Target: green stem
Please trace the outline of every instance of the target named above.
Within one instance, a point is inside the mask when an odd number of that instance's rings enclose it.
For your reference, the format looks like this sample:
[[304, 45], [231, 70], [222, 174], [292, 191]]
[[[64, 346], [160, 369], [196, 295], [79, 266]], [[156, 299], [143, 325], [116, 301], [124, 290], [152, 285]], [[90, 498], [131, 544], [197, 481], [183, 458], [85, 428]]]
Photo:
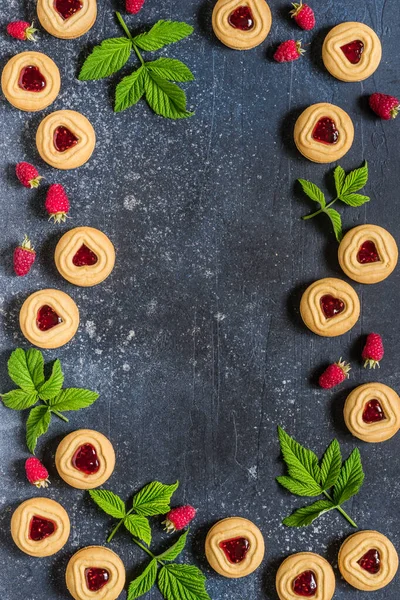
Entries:
[[327, 204], [325, 208], [322, 208], [315, 212], [309, 215], [303, 216], [302, 218], [303, 220], [307, 220], [312, 218], [326, 211], [326, 209], [331, 207], [339, 198], [336, 198]]
[[[342, 508], [340, 505], [335, 506], [335, 507], [346, 519], [354, 528], [358, 528], [357, 524], [354, 521]], [[325, 491], [323, 493], [326, 497], [328, 499], [332, 502], [334, 503], [334, 501], [332, 497]]]
[[131, 34], [121, 15], [118, 11], [116, 11], [116, 15], [119, 22], [125, 33], [128, 38], [128, 39], [132, 40], [133, 39]]
[[136, 45], [134, 44], [133, 43], [133, 48], [136, 54], [140, 61], [142, 66], [144, 66], [145, 63], [144, 60], [141, 55]]
[[54, 410], [50, 408], [51, 412], [55, 415], [62, 420], [67, 423], [69, 422], [69, 419], [66, 417], [60, 412], [56, 410]]
[[116, 526], [112, 531], [108, 537], [106, 541], [107, 543], [111, 542], [111, 541], [123, 523], [124, 523], [125, 517], [132, 513], [134, 509], [132, 508], [131, 510], [127, 512], [124, 518], [120, 520]]
[[140, 542], [135, 538], [133, 536], [133, 540], [135, 544], [136, 544], [144, 551], [153, 559], [157, 559], [157, 557], [147, 548]]

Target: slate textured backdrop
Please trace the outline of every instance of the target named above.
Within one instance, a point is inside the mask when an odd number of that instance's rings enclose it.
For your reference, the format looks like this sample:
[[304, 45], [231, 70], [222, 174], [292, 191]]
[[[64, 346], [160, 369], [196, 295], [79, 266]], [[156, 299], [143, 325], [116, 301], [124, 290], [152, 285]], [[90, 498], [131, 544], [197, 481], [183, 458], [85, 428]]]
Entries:
[[[302, 326], [298, 310], [300, 294], [314, 278], [343, 275], [337, 263], [335, 239], [323, 218], [306, 223], [299, 219], [310, 207], [294, 184], [298, 177], [309, 178], [325, 187], [331, 167], [312, 164], [297, 154], [292, 141], [293, 124], [300, 111], [315, 101], [336, 102], [351, 114], [355, 127], [355, 143], [340, 165], [349, 170], [369, 160], [371, 203], [360, 209], [343, 209], [345, 229], [366, 222], [379, 224], [397, 235], [400, 219], [398, 209], [398, 123], [382, 123], [368, 111], [366, 97], [375, 90], [399, 93], [398, 0], [329, 0], [314, 3], [319, 24], [314, 32], [302, 35], [287, 18], [287, 0], [270, 0], [275, 23], [265, 44], [249, 52], [235, 52], [219, 44], [211, 30], [212, 0], [148, 0], [139, 16], [127, 18], [130, 26], [139, 30], [161, 18], [183, 20], [195, 25], [194, 36], [166, 50], [165, 55], [184, 59], [196, 74], [196, 82], [187, 86], [189, 105], [197, 111], [193, 119], [175, 123], [153, 115], [144, 102], [120, 115], [112, 114], [111, 97], [118, 76], [102, 82], [79, 83], [75, 77], [87, 51], [105, 37], [121, 35], [112, 13], [121, 6], [118, 0], [100, 0], [98, 21], [89, 34], [79, 40], [59, 41], [42, 31], [36, 48], [54, 57], [62, 73], [62, 92], [52, 107], [40, 114], [24, 114], [0, 99], [1, 243], [0, 288], [1, 392], [10, 389], [5, 363], [14, 346], [28, 347], [18, 328], [18, 311], [27, 294], [50, 285], [72, 294], [81, 311], [81, 326], [73, 342], [60, 350], [45, 352], [46, 361], [61, 357], [69, 384], [96, 388], [102, 395], [94, 407], [71, 416], [69, 427], [57, 422], [39, 444], [38, 453], [52, 469], [49, 496], [68, 506], [73, 526], [69, 543], [54, 557], [37, 561], [19, 552], [8, 534], [10, 515], [19, 502], [37, 493], [24, 480], [23, 464], [27, 454], [24, 443], [24, 416], [2, 408], [0, 430], [2, 599], [7, 600], [67, 600], [63, 579], [67, 559], [80, 547], [103, 542], [111, 522], [88, 501], [87, 494], [67, 487], [54, 472], [54, 451], [64, 433], [83, 426], [98, 429], [110, 437], [117, 452], [117, 467], [107, 486], [126, 498], [149, 480], [182, 481], [175, 502], [190, 502], [199, 508], [185, 560], [194, 560], [209, 576], [208, 589], [212, 599], [275, 600], [274, 579], [278, 564], [291, 552], [310, 550], [323, 554], [335, 565], [340, 543], [352, 530], [339, 514], [330, 514], [304, 530], [283, 528], [280, 521], [302, 502], [279, 489], [273, 478], [282, 472], [276, 433], [277, 423], [321, 454], [333, 436], [339, 439], [346, 453], [360, 446], [366, 474], [364, 490], [346, 506], [361, 528], [380, 529], [400, 548], [399, 509], [399, 436], [378, 446], [357, 442], [345, 428], [342, 417], [343, 399], [356, 384], [376, 379], [399, 389], [398, 346], [399, 269], [385, 282], [372, 286], [355, 285], [362, 302], [361, 319], [349, 334], [333, 340], [317, 338]], [[265, 536], [267, 551], [264, 563], [254, 575], [239, 581], [220, 578], [209, 569], [202, 550], [207, 529], [218, 519], [239, 514], [256, 522]], [[110, 236], [117, 249], [117, 266], [105, 284], [91, 289], [76, 288], [59, 278], [51, 255], [62, 232], [78, 224], [98, 227]], [[363, 84], [341, 84], [325, 71], [320, 60], [322, 40], [328, 29], [344, 20], [359, 20], [375, 28], [383, 43], [383, 60], [377, 73]], [[92, 121], [99, 140], [91, 162], [74, 172], [57, 172], [39, 161], [34, 142], [36, 127], [45, 114], [60, 108], [80, 109]], [[59, 227], [47, 223], [43, 208], [46, 185], [38, 191], [27, 191], [15, 181], [14, 164], [23, 159], [36, 163], [48, 182], [64, 183], [72, 201], [71, 220]], [[341, 356], [352, 361], [351, 380], [334, 393], [316, 388], [315, 377], [323, 366]], [[364, 336], [372, 330], [383, 333], [387, 353], [379, 373], [363, 371], [359, 358]], [[27, 231], [38, 249], [38, 260], [30, 276], [19, 280], [12, 274], [12, 250]], [[290, 37], [302, 38], [308, 53], [299, 63], [279, 65], [270, 60], [275, 44]], [[122, 532], [111, 546], [124, 558], [129, 579], [138, 573], [145, 557]], [[1, 0], [1, 23], [21, 16], [30, 20], [34, 17], [34, 1]], [[0, 40], [1, 65], [29, 45], [9, 40], [2, 25]], [[337, 570], [337, 600], [355, 600], [363, 596], [342, 581]], [[389, 600], [400, 597], [399, 577], [382, 594]], [[155, 588], [147, 597], [156, 600], [161, 597]], [[159, 525], [159, 545], [167, 543]]]

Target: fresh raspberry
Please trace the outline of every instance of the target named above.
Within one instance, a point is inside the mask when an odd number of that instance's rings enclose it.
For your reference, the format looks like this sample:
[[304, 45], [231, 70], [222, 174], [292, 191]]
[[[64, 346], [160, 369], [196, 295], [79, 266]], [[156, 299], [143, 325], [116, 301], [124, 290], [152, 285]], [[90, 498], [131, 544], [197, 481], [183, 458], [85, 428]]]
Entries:
[[379, 363], [382, 359], [384, 355], [384, 348], [381, 336], [375, 333], [370, 333], [367, 337], [366, 343], [362, 352], [362, 358], [365, 362], [364, 363], [364, 367], [375, 368], [376, 366], [380, 367]]
[[400, 101], [396, 97], [379, 93], [375, 93], [370, 96], [369, 101], [370, 108], [380, 117], [385, 120], [390, 120], [395, 118], [400, 110]]
[[42, 178], [39, 174], [37, 170], [32, 164], [25, 162], [21, 162], [16, 165], [16, 175], [19, 180], [25, 187], [30, 188], [37, 188], [39, 185]]
[[21, 245], [17, 247], [14, 251], [13, 260], [14, 270], [17, 276], [24, 276], [28, 274], [31, 268], [35, 261], [36, 253], [29, 239], [26, 235]]
[[312, 30], [315, 26], [315, 16], [314, 12], [312, 8], [306, 4], [302, 4], [302, 0], [298, 3], [292, 3], [294, 8], [290, 13], [292, 18], [294, 18], [297, 24], [301, 29], [306, 30]]
[[16, 21], [14, 22], [10, 22], [7, 26], [7, 33], [13, 38], [21, 40], [25, 40], [36, 41], [34, 34], [38, 31], [33, 27], [33, 23], [31, 24], [27, 22], [23, 21]]
[[274, 55], [274, 59], [278, 62], [282, 63], [285, 62], [290, 62], [298, 59], [305, 51], [301, 47], [301, 41], [289, 40], [280, 44], [276, 51]]
[[126, 11], [131, 14], [136, 14], [142, 9], [145, 0], [126, 0]]
[[25, 465], [25, 469], [27, 478], [29, 482], [39, 488], [43, 487], [47, 487], [50, 482], [48, 478], [49, 475], [47, 470], [38, 458], [34, 457], [31, 457], [26, 460]]
[[162, 523], [165, 524], [165, 529], [169, 532], [178, 531], [183, 529], [193, 520], [195, 516], [197, 511], [191, 505], [187, 505], [171, 509], [170, 511], [166, 516], [166, 520]]
[[325, 389], [329, 389], [343, 382], [347, 378], [349, 377], [349, 372], [351, 368], [349, 364], [348, 364], [340, 358], [338, 362], [330, 365], [321, 375], [319, 378], [319, 386]]
[[70, 208], [70, 204], [66, 193], [63, 186], [60, 184], [52, 184], [49, 188], [47, 194], [45, 204], [45, 209], [49, 215], [50, 219], [53, 218], [55, 223], [59, 223], [65, 221]]

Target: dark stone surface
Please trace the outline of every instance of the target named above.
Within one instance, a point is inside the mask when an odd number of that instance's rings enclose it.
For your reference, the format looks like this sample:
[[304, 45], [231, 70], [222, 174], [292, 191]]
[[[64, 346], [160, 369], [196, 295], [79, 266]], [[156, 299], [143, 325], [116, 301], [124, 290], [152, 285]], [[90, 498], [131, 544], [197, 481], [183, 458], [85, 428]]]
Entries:
[[[273, 478], [283, 472], [276, 436], [277, 423], [321, 454], [332, 438], [338, 437], [346, 455], [358, 445], [367, 477], [362, 492], [345, 506], [361, 527], [385, 532], [400, 549], [399, 511], [399, 436], [382, 444], [369, 445], [356, 441], [345, 428], [341, 411], [347, 392], [360, 383], [376, 379], [398, 389], [398, 317], [400, 269], [384, 282], [373, 286], [355, 285], [362, 302], [362, 316], [352, 331], [337, 339], [318, 338], [303, 327], [298, 312], [300, 294], [312, 280], [329, 275], [343, 277], [336, 259], [337, 244], [323, 217], [304, 224], [299, 217], [311, 208], [294, 184], [302, 176], [326, 187], [331, 167], [312, 164], [297, 154], [292, 141], [293, 122], [304, 107], [319, 100], [336, 103], [349, 112], [355, 124], [355, 143], [340, 165], [349, 170], [369, 160], [371, 203], [360, 209], [342, 209], [345, 229], [368, 221], [388, 228], [396, 237], [400, 223], [398, 207], [398, 123], [382, 123], [368, 111], [366, 98], [374, 90], [398, 94], [398, 0], [328, 0], [316, 3], [318, 26], [314, 33], [302, 33], [287, 19], [288, 1], [270, 0], [275, 22], [267, 42], [250, 52], [236, 52], [222, 46], [213, 35], [210, 23], [213, 2], [146, 0], [145, 10], [127, 21], [139, 29], [163, 18], [186, 20], [196, 27], [192, 38], [159, 53], [185, 60], [196, 74], [196, 82], [187, 86], [189, 105], [197, 110], [194, 119], [173, 123], [153, 115], [144, 102], [120, 115], [112, 113], [111, 96], [119, 75], [103, 82], [79, 83], [75, 77], [88, 48], [108, 36], [121, 35], [112, 13], [121, 2], [100, 0], [98, 21], [90, 33], [80, 40], [58, 41], [42, 31], [36, 48], [56, 59], [62, 74], [62, 92], [52, 107], [41, 113], [26, 115], [0, 100], [1, 245], [0, 286], [1, 391], [11, 388], [5, 362], [14, 346], [28, 347], [18, 328], [18, 308], [29, 293], [49, 285], [70, 293], [81, 309], [81, 326], [74, 340], [65, 348], [44, 353], [47, 361], [61, 357], [68, 385], [95, 387], [102, 395], [94, 407], [72, 415], [68, 426], [54, 422], [48, 435], [39, 442], [38, 453], [51, 468], [52, 487], [46, 493], [69, 508], [73, 530], [67, 546], [55, 557], [39, 560], [23, 555], [13, 544], [8, 532], [11, 513], [19, 502], [38, 493], [25, 482], [23, 466], [27, 453], [24, 443], [25, 415], [2, 408], [0, 432], [2, 600], [67, 600], [63, 573], [71, 553], [86, 545], [103, 543], [111, 522], [92, 505], [86, 493], [67, 487], [54, 472], [54, 451], [62, 436], [75, 428], [92, 427], [110, 436], [117, 453], [117, 467], [107, 486], [126, 498], [151, 479], [182, 482], [174, 502], [190, 502], [199, 509], [184, 560], [196, 562], [208, 575], [208, 590], [212, 599], [277, 600], [273, 582], [279, 562], [291, 552], [313, 550], [330, 559], [337, 576], [336, 600], [355, 600], [363, 596], [342, 581], [336, 567], [338, 547], [353, 530], [336, 512], [301, 530], [283, 528], [281, 519], [304, 502], [279, 489]], [[202, 548], [207, 530], [217, 519], [238, 514], [253, 520], [264, 533], [268, 552], [261, 568], [245, 580], [219, 578], [207, 566]], [[53, 249], [63, 230], [80, 225], [96, 226], [109, 235], [117, 248], [117, 268], [104, 284], [92, 289], [75, 288], [59, 277], [53, 264]], [[344, 20], [360, 20], [374, 27], [383, 42], [383, 59], [379, 70], [364, 83], [346, 84], [333, 79], [323, 68], [320, 59], [322, 39], [330, 27]], [[39, 161], [34, 142], [36, 128], [45, 114], [60, 108], [80, 109], [92, 121], [99, 141], [91, 162], [74, 172], [57, 172]], [[72, 203], [71, 220], [60, 228], [47, 222], [43, 207], [46, 184], [38, 191], [25, 190], [15, 181], [14, 164], [23, 159], [36, 163], [48, 182], [64, 183]], [[314, 385], [317, 372], [339, 356], [352, 360], [351, 379], [337, 391], [325, 392]], [[38, 260], [30, 276], [19, 280], [12, 274], [12, 250], [27, 231], [38, 249]], [[380, 371], [365, 372], [359, 359], [364, 336], [372, 330], [383, 333], [387, 352]], [[288, 37], [302, 38], [308, 53], [298, 64], [279, 65], [270, 60], [274, 46]], [[145, 556], [122, 532], [111, 546], [125, 561], [129, 580], [138, 573]], [[2, 24], [17, 17], [34, 18], [34, 2], [2, 2]], [[12, 54], [32, 46], [10, 40], [2, 28], [0, 40], [1, 66]], [[399, 578], [377, 596], [397, 600], [400, 592]], [[159, 522], [155, 520], [156, 546], [166, 544]], [[155, 588], [147, 597], [155, 600], [161, 597]]]

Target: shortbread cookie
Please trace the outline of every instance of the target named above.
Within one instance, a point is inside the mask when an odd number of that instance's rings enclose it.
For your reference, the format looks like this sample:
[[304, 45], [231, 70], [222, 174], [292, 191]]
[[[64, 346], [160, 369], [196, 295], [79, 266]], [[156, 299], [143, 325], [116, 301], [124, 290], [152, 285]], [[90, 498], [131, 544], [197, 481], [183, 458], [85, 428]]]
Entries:
[[357, 22], [345, 22], [333, 28], [326, 37], [323, 45], [322, 54], [323, 61], [328, 71], [335, 77], [340, 80], [347, 82], [356, 82], [364, 80], [371, 76], [379, 66], [381, 60], [382, 52], [381, 44], [379, 38], [373, 30], [365, 24]]
[[299, 116], [296, 122], [294, 132], [294, 140], [297, 147], [301, 154], [311, 161], [319, 163], [328, 163], [336, 161], [342, 157], [348, 152], [352, 145], [354, 137], [354, 128], [351, 119], [347, 113], [337, 106], [327, 103], [318, 103], [310, 106]]
[[35, 557], [43, 557], [52, 555], [56, 553], [64, 546], [68, 539], [70, 532], [70, 521], [67, 513], [63, 507], [57, 502], [48, 498], [37, 497], [26, 501], [19, 505], [12, 516], [11, 523], [11, 535], [16, 545], [25, 553]]
[[334, 594], [335, 588], [335, 578], [333, 570], [329, 563], [322, 557], [317, 554], [309, 552], [303, 552], [292, 555], [285, 559], [278, 569], [276, 577], [276, 589], [280, 600], [298, 600], [302, 597], [311, 597], [315, 600], [331, 600]]
[[321, 336], [332, 337], [342, 335], [351, 329], [358, 320], [360, 312], [360, 303], [356, 292], [350, 285], [340, 279], [332, 278], [324, 278], [313, 283], [307, 288], [302, 297], [300, 305], [300, 312], [305, 325], [313, 332]]
[[115, 466], [115, 453], [111, 443], [102, 433], [92, 430], [86, 429], [82, 429], [73, 432], [66, 436], [60, 443], [57, 449], [55, 459], [57, 469], [60, 476], [64, 481], [73, 487], [79, 489], [92, 489], [101, 485], [110, 478]]
[[125, 568], [119, 556], [109, 549], [101, 546], [90, 546], [82, 549], [75, 553], [70, 560], [67, 566], [66, 573], [66, 584], [69, 591], [75, 600], [93, 600], [93, 598], [100, 600], [116, 600], [124, 588], [125, 580]]
[[77, 38], [83, 35], [92, 27], [95, 22], [97, 14], [97, 4], [96, 0], [38, 0], [37, 5], [37, 12], [40, 23], [46, 31], [57, 38], [68, 39]]
[[255, 524], [245, 518], [237, 517], [230, 517], [222, 520], [215, 524], [208, 532], [205, 544], [205, 551], [207, 559], [212, 568], [221, 575], [228, 578], [239, 578], [244, 577], [256, 570], [263, 560], [265, 549], [264, 540], [261, 532]]
[[39, 125], [36, 136], [36, 143], [39, 153], [44, 161], [56, 168], [63, 170], [73, 169], [79, 167], [88, 161], [94, 151], [96, 140], [95, 132], [89, 120], [83, 115], [75, 111], [69, 110], [61, 110], [52, 113], [45, 118]]
[[66, 344], [74, 337], [79, 325], [79, 311], [77, 306], [71, 297], [67, 294], [59, 290], [51, 289], [45, 289], [36, 292], [29, 296], [22, 305], [19, 318], [21, 331], [26, 338], [33, 344], [41, 348], [57, 348]]
[[393, 271], [397, 265], [398, 257], [398, 248], [395, 240], [391, 234], [383, 228], [375, 225], [366, 224], [351, 229], [343, 238], [339, 246], [338, 255], [339, 262], [342, 269], [348, 277], [360, 283], [371, 284], [379, 282], [387, 278]]
[[57, 245], [55, 252], [55, 262], [58, 270], [63, 277], [70, 282], [78, 286], [87, 287], [97, 285], [106, 279], [113, 269], [115, 261], [115, 253], [114, 246], [106, 235], [102, 232], [96, 229], [89, 227], [79, 227], [69, 231], [62, 236]]
[[388, 585], [392, 580], [396, 574], [398, 567], [398, 556], [395, 548], [390, 540], [386, 536], [376, 531], [369, 530], [358, 532], [347, 538], [340, 548], [338, 559], [338, 564], [341, 574], [348, 583], [359, 590], [368, 591], [374, 591], [382, 588]]
[[270, 8], [265, 0], [218, 0], [214, 8], [212, 18], [212, 25], [215, 34], [222, 43], [231, 48], [239, 50], [247, 50], [256, 47], [264, 41], [270, 30], [272, 22], [272, 18]]
[[359, 386], [353, 390], [346, 400], [344, 408], [344, 418], [347, 426], [353, 435], [367, 442], [381, 442], [391, 438], [397, 433], [400, 427], [400, 399], [397, 393], [393, 389], [386, 385], [379, 383], [373, 382]]
[[59, 93], [61, 82], [59, 69], [52, 59], [43, 53], [30, 51], [17, 54], [10, 59], [5, 66], [2, 73], [1, 84], [4, 95], [9, 102], [15, 107], [21, 110], [29, 112], [39, 111], [47, 107], [54, 102]]

